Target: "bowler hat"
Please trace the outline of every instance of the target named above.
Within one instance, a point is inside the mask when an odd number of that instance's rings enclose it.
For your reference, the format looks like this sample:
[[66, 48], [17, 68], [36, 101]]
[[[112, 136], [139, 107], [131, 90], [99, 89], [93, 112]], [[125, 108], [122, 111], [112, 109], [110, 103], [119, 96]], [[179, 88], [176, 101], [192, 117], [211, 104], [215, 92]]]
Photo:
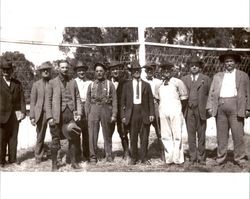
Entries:
[[13, 65], [11, 61], [7, 61], [3, 60], [1, 62], [1, 68], [4, 69], [9, 69], [13, 68]]
[[96, 70], [96, 67], [101, 66], [106, 72], [107, 68], [104, 64], [100, 63], [96, 63], [94, 66], [94, 70]]
[[131, 70], [141, 69], [141, 67], [138, 61], [133, 61], [132, 63], [131, 61], [130, 67], [128, 68], [131, 72]]
[[241, 56], [240, 55], [235, 53], [231, 50], [226, 51], [223, 55], [222, 53], [219, 57], [220, 62], [224, 62], [226, 58], [231, 57], [229, 58], [233, 58], [236, 62], [241, 62]]
[[191, 56], [187, 61], [188, 66], [189, 65], [194, 64], [198, 64], [200, 66], [204, 65], [203, 64], [202, 59], [201, 61], [200, 57], [193, 55], [195, 56]]
[[77, 70], [79, 68], [83, 68], [84, 70], [88, 70], [88, 66], [85, 65], [82, 61], [78, 60], [76, 63], [76, 64], [74, 68], [74, 70]]
[[38, 70], [51, 69], [52, 69], [52, 64], [48, 61], [43, 63], [36, 69]]
[[147, 64], [143, 66], [143, 68], [148, 69], [155, 70], [156, 68], [156, 64], [154, 63], [147, 63]]
[[174, 66], [175, 65], [169, 62], [164, 62], [166, 63], [162, 63], [159, 67], [163, 70], [169, 70], [173, 68]]
[[119, 62], [113, 62], [113, 64], [112, 62], [108, 68], [110, 71], [113, 70], [123, 70], [124, 68], [124, 64]]
[[81, 129], [78, 125], [77, 127], [77, 124], [73, 121], [69, 122], [68, 124], [64, 124], [62, 127], [63, 135], [68, 139], [74, 139], [75, 137], [80, 135], [81, 133]]

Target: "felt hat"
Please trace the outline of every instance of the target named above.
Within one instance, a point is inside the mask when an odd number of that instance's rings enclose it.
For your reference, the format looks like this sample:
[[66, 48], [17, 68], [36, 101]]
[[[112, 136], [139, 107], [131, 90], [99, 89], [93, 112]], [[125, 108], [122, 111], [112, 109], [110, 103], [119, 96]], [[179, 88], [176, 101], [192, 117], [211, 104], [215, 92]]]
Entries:
[[51, 69], [52, 69], [52, 64], [51, 63], [47, 61], [47, 62], [42, 63], [37, 69], [38, 70]]
[[236, 53], [231, 50], [229, 50], [219, 56], [219, 58], [220, 62], [224, 62], [226, 58], [231, 57], [229, 58], [233, 58], [236, 62], [241, 62], [241, 56], [240, 55]]

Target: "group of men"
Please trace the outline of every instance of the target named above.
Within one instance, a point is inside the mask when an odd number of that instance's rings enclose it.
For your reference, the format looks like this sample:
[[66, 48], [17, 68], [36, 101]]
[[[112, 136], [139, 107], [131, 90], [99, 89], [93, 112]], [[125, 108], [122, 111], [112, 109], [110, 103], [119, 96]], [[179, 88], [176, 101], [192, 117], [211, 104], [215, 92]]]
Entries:
[[[81, 168], [78, 162], [85, 161], [95, 165], [98, 161], [97, 148], [100, 124], [101, 124], [104, 143], [105, 159], [108, 163], [113, 161], [112, 148], [112, 137], [116, 126], [119, 134], [124, 152], [124, 157], [131, 166], [139, 162], [146, 165], [151, 164], [148, 158], [148, 149], [150, 125], [153, 125], [161, 147], [162, 159], [165, 164], [175, 164], [182, 165], [184, 161], [184, 156], [182, 136], [183, 128], [187, 127], [190, 160], [190, 164], [206, 164], [205, 142], [206, 122], [207, 118], [212, 116], [216, 118], [218, 148], [217, 153], [216, 165], [226, 164], [229, 133], [230, 128], [234, 144], [234, 157], [235, 163], [242, 167], [246, 166], [247, 160], [244, 142], [244, 118], [250, 117], [250, 86], [248, 74], [236, 69], [241, 60], [241, 56], [230, 51], [219, 56], [220, 61], [224, 64], [224, 71], [214, 75], [212, 83], [209, 77], [201, 73], [203, 64], [199, 57], [193, 55], [187, 62], [190, 74], [180, 78], [175, 77], [174, 64], [166, 62], [159, 65], [161, 80], [154, 77], [156, 65], [151, 63], [141, 67], [138, 62], [132, 62], [128, 68], [131, 78], [124, 78], [120, 75], [123, 68], [123, 64], [115, 64], [108, 67], [101, 63], [94, 64], [95, 80], [91, 81], [87, 79], [86, 74], [88, 67], [79, 61], [73, 66], [77, 77], [73, 80], [69, 75], [70, 64], [65, 60], [61, 60], [58, 64], [58, 76], [51, 80], [51, 72], [52, 66], [49, 61], [44, 63], [38, 68], [42, 78], [33, 84], [30, 99], [30, 120], [32, 125], [36, 126], [37, 136], [35, 151], [35, 160], [38, 165], [43, 159], [45, 134], [47, 126], [49, 126], [52, 139], [51, 148], [52, 170], [56, 171], [62, 164], [59, 155], [61, 149], [60, 140], [67, 139], [70, 162], [73, 169]], [[16, 156], [18, 125], [25, 116], [25, 104], [21, 84], [11, 76], [13, 70], [11, 62], [2, 64], [0, 114], [0, 162], [2, 167], [6, 162], [6, 149], [8, 145], [9, 157], [9, 163], [16, 162]], [[142, 79], [141, 74], [143, 67], [147, 76]], [[138, 148], [138, 137], [140, 141], [140, 152]], [[109, 69], [110, 77], [105, 76]]]

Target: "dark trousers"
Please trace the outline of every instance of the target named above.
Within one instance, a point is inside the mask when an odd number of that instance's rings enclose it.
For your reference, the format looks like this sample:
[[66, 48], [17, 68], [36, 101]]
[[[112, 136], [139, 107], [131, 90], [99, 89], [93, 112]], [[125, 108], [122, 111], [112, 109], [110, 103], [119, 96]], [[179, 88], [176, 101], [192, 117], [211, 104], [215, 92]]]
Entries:
[[131, 159], [134, 161], [138, 160], [138, 136], [140, 136], [140, 142], [141, 152], [140, 157], [142, 161], [146, 161], [147, 159], [148, 144], [149, 130], [149, 125], [143, 123], [142, 108], [142, 106], [140, 105], [133, 105], [132, 116], [131, 115], [130, 128], [130, 137], [131, 155]]
[[61, 148], [60, 144], [60, 140], [63, 139], [67, 139], [69, 144], [69, 153], [71, 161], [71, 163], [75, 163], [76, 162], [76, 158], [77, 148], [80, 138], [80, 136], [74, 133], [68, 132], [66, 126], [72, 121], [74, 121], [73, 112], [67, 107], [61, 115], [60, 123], [56, 124], [50, 128], [52, 139], [52, 143], [51, 147], [53, 151], [57, 151]]
[[[186, 121], [188, 136], [189, 151], [190, 155], [190, 160], [193, 161], [202, 160], [200, 161], [205, 161], [205, 138], [206, 124], [206, 120], [202, 120], [200, 117], [199, 111], [197, 106], [195, 107], [188, 107], [187, 115], [186, 117]], [[198, 139], [198, 147], [197, 144], [197, 137]]]
[[232, 137], [234, 146], [234, 159], [237, 163], [245, 159], [246, 154], [245, 150], [244, 137], [244, 118], [240, 117], [237, 116], [237, 98], [235, 97], [232, 97], [228, 98], [220, 98], [219, 100], [219, 104], [218, 111], [216, 119], [217, 131], [217, 140], [218, 144], [217, 155], [217, 160], [220, 164], [226, 161], [228, 145], [229, 133], [229, 128], [231, 128]]
[[104, 142], [104, 148], [106, 156], [107, 157], [111, 156], [112, 152], [112, 146], [111, 119], [111, 108], [109, 104], [91, 104], [90, 112], [89, 115], [88, 119], [89, 135], [89, 145], [90, 157], [90, 161], [97, 161], [97, 145], [99, 132], [100, 124], [101, 122], [103, 136]]
[[45, 112], [42, 112], [42, 113], [39, 120], [38, 120], [36, 129], [37, 135], [37, 137], [35, 149], [35, 158], [41, 160], [43, 156], [44, 152], [44, 141], [46, 133], [47, 125], [47, 121]]
[[8, 149], [9, 159], [8, 157], [9, 163], [13, 163], [16, 162], [17, 147], [18, 139], [17, 141], [18, 135], [19, 123], [16, 118], [15, 112], [13, 111], [9, 119], [6, 123], [2, 124], [0, 124], [0, 163], [3, 164], [7, 161], [5, 160], [6, 156], [6, 149], [8, 145]]
[[78, 162], [81, 157], [83, 161], [85, 161], [89, 160], [89, 139], [88, 126], [88, 122], [85, 116], [84, 115], [81, 121], [77, 123], [79, 127], [80, 127], [82, 132], [81, 137], [81, 142], [79, 141], [77, 149], [78, 153], [77, 151]]
[[120, 137], [123, 149], [126, 154], [124, 155], [128, 155], [129, 151], [128, 146], [128, 132], [129, 132], [125, 125], [122, 122], [120, 117], [118, 115], [117, 121], [116, 123], [112, 123], [111, 126], [111, 136], [113, 136], [115, 128], [115, 125], [117, 125], [117, 131]]

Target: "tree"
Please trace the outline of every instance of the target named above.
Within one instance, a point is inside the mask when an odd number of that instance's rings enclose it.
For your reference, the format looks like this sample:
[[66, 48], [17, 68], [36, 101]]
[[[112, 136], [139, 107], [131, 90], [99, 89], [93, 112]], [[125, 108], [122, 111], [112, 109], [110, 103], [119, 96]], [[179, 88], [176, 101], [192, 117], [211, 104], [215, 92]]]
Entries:
[[[63, 35], [63, 42], [66, 43], [91, 44], [89, 43], [107, 43], [128, 42], [134, 42], [138, 40], [137, 34], [137, 28], [112, 28], [90, 27], [65, 27]], [[108, 46], [106, 47], [99, 47], [85, 48], [81, 47], [74, 49], [73, 56], [74, 54], [74, 59], [82, 61], [92, 68], [95, 62], [109, 63], [113, 61], [129, 61], [129, 54], [135, 54], [138, 47], [130, 46]], [[67, 47], [63, 47], [59, 48], [66, 54], [73, 50]]]
[[33, 63], [26, 59], [24, 54], [17, 51], [12, 52], [6, 51], [8, 52], [4, 52], [1, 57], [1, 61], [4, 60], [8, 62], [12, 62], [14, 67], [14, 71], [13, 75], [20, 81], [21, 81], [24, 91], [24, 92], [26, 103], [29, 103], [30, 101], [30, 94], [33, 82], [35, 77], [34, 72], [35, 71]]

